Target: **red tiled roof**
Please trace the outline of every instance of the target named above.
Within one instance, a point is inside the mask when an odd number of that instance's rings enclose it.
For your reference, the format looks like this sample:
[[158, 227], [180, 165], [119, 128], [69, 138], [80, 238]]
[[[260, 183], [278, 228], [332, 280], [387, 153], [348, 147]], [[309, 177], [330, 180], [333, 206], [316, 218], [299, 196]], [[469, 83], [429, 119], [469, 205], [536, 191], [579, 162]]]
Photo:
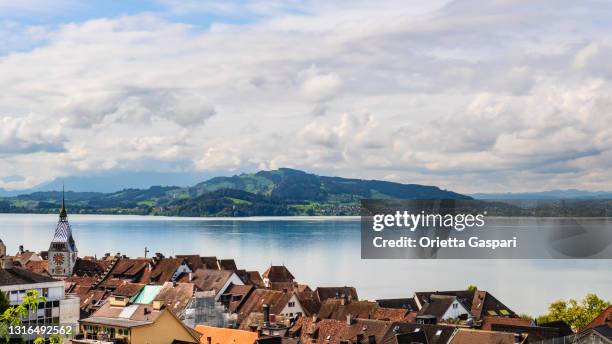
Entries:
[[468, 329], [459, 329], [455, 334], [450, 341], [449, 344], [488, 344], [492, 343], [499, 344], [515, 344], [515, 337], [514, 333], [501, 332], [485, 331], [476, 330]]
[[240, 320], [243, 319], [253, 312], [263, 312], [263, 305], [267, 303], [270, 307], [270, 314], [280, 314], [290, 299], [293, 295], [293, 293], [266, 289], [255, 289], [247, 299], [243, 301], [238, 310]]
[[178, 283], [166, 282], [155, 298], [156, 301], [162, 301], [167, 308], [171, 310], [174, 314], [179, 315], [185, 308], [193, 296], [195, 291], [194, 283]]
[[44, 260], [38, 261], [31, 261], [33, 260], [26, 262], [26, 268], [31, 271], [36, 273], [47, 274], [48, 274], [48, 261]]
[[292, 282], [295, 278], [284, 265], [282, 266], [272, 266], [265, 271], [263, 275], [264, 278], [268, 278], [272, 282]]
[[224, 270], [219, 270], [199, 269], [193, 273], [190, 282], [194, 284], [199, 291], [211, 291], [215, 292], [215, 294], [219, 292], [231, 277], [233, 273], [232, 271]]
[[145, 285], [140, 283], [134, 283], [126, 282], [124, 281], [121, 285], [117, 286], [117, 288], [113, 291], [113, 295], [132, 297], [136, 295], [143, 289]]
[[322, 302], [328, 299], [341, 298], [347, 299], [349, 301], [358, 300], [357, 290], [353, 287], [345, 286], [343, 287], [319, 287], [314, 291], [321, 302]]
[[516, 318], [494, 317], [485, 317], [482, 323], [481, 330], [492, 331], [492, 325], [496, 324], [501, 325], [527, 326], [533, 326], [533, 321], [528, 319]]

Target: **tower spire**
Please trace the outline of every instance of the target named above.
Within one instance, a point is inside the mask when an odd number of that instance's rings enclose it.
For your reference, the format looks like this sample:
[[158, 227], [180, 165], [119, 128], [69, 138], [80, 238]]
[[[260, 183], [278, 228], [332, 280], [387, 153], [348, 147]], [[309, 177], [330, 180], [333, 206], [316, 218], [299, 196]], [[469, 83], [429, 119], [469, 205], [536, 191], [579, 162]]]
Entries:
[[65, 199], [64, 192], [65, 194], [64, 187], [64, 182], [62, 185], [62, 200], [60, 214], [60, 221], [66, 221], [67, 217], [67, 212], [65, 206]]

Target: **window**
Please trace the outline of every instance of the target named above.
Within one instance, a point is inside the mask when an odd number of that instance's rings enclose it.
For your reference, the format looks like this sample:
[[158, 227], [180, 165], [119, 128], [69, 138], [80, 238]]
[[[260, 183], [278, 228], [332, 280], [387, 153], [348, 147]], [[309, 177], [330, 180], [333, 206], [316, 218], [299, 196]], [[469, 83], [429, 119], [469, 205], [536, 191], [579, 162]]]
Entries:
[[295, 307], [295, 302], [289, 302], [288, 305], [288, 307]]
[[455, 302], [452, 306], [453, 309], [457, 309], [458, 308], [458, 304], [456, 303]]
[[49, 296], [49, 289], [47, 288], [43, 288], [42, 291], [42, 296], [46, 298], [47, 297]]

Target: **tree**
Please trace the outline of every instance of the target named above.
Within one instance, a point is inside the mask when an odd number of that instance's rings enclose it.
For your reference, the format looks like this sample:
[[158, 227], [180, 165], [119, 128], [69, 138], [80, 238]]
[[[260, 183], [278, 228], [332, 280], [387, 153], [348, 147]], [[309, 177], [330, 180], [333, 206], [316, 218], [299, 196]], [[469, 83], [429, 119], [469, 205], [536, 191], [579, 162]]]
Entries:
[[575, 330], [579, 330], [583, 328], [587, 325], [610, 305], [610, 302], [600, 299], [596, 294], [588, 294], [581, 300], [570, 299], [567, 301], [563, 300], [559, 300], [549, 305], [547, 314], [540, 316], [537, 320], [539, 324], [555, 321], [564, 321]]
[[468, 286], [466, 290], [473, 292], [477, 291], [478, 289], [476, 285], [471, 284], [469, 285]]
[[7, 294], [1, 291], [0, 292], [0, 314], [4, 313], [4, 311], [10, 307], [10, 302]]
[[[28, 318], [30, 313], [36, 313], [39, 303], [46, 302], [45, 298], [39, 295], [38, 291], [34, 290], [28, 290], [22, 303], [16, 306], [6, 308], [0, 315], [0, 337], [3, 337], [8, 343], [10, 340], [9, 326], [18, 326], [22, 325], [22, 318]], [[39, 344], [45, 340], [42, 338], [37, 338], [34, 344]]]

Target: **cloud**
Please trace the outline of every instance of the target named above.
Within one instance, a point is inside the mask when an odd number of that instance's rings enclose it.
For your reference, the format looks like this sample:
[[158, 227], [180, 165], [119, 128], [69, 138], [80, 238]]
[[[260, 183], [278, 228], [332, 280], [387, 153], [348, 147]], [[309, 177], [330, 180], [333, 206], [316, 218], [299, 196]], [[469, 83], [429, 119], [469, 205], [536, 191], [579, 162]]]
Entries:
[[42, 123], [42, 119], [34, 115], [29, 115], [25, 117], [12, 117], [8, 116], [0, 117], [0, 154], [21, 154], [39, 152], [49, 152], [56, 153], [63, 152], [64, 148], [63, 144], [66, 140], [59, 123]]
[[312, 66], [307, 70], [301, 73], [300, 80], [301, 78], [300, 93], [305, 99], [315, 102], [323, 102], [329, 100], [337, 94], [341, 85], [341, 79], [336, 73], [322, 73], [318, 71], [316, 67]]
[[[0, 38], [18, 34], [24, 40], [8, 42], [0, 59], [0, 96], [2, 169], [0, 180], [14, 174], [26, 179], [11, 182], [10, 187], [25, 187], [73, 173], [135, 169], [242, 170], [285, 166], [363, 178], [387, 178], [402, 182], [433, 184], [463, 192], [563, 188], [611, 189], [612, 133], [609, 127], [612, 110], [609, 25], [612, 5], [600, 2], [570, 3], [543, 11], [541, 3], [456, 1], [420, 2], [362, 0], [354, 2], [162, 2], [169, 11], [144, 13], [33, 27], [16, 19], [0, 27]], [[201, 27], [195, 17], [207, 21]]]

